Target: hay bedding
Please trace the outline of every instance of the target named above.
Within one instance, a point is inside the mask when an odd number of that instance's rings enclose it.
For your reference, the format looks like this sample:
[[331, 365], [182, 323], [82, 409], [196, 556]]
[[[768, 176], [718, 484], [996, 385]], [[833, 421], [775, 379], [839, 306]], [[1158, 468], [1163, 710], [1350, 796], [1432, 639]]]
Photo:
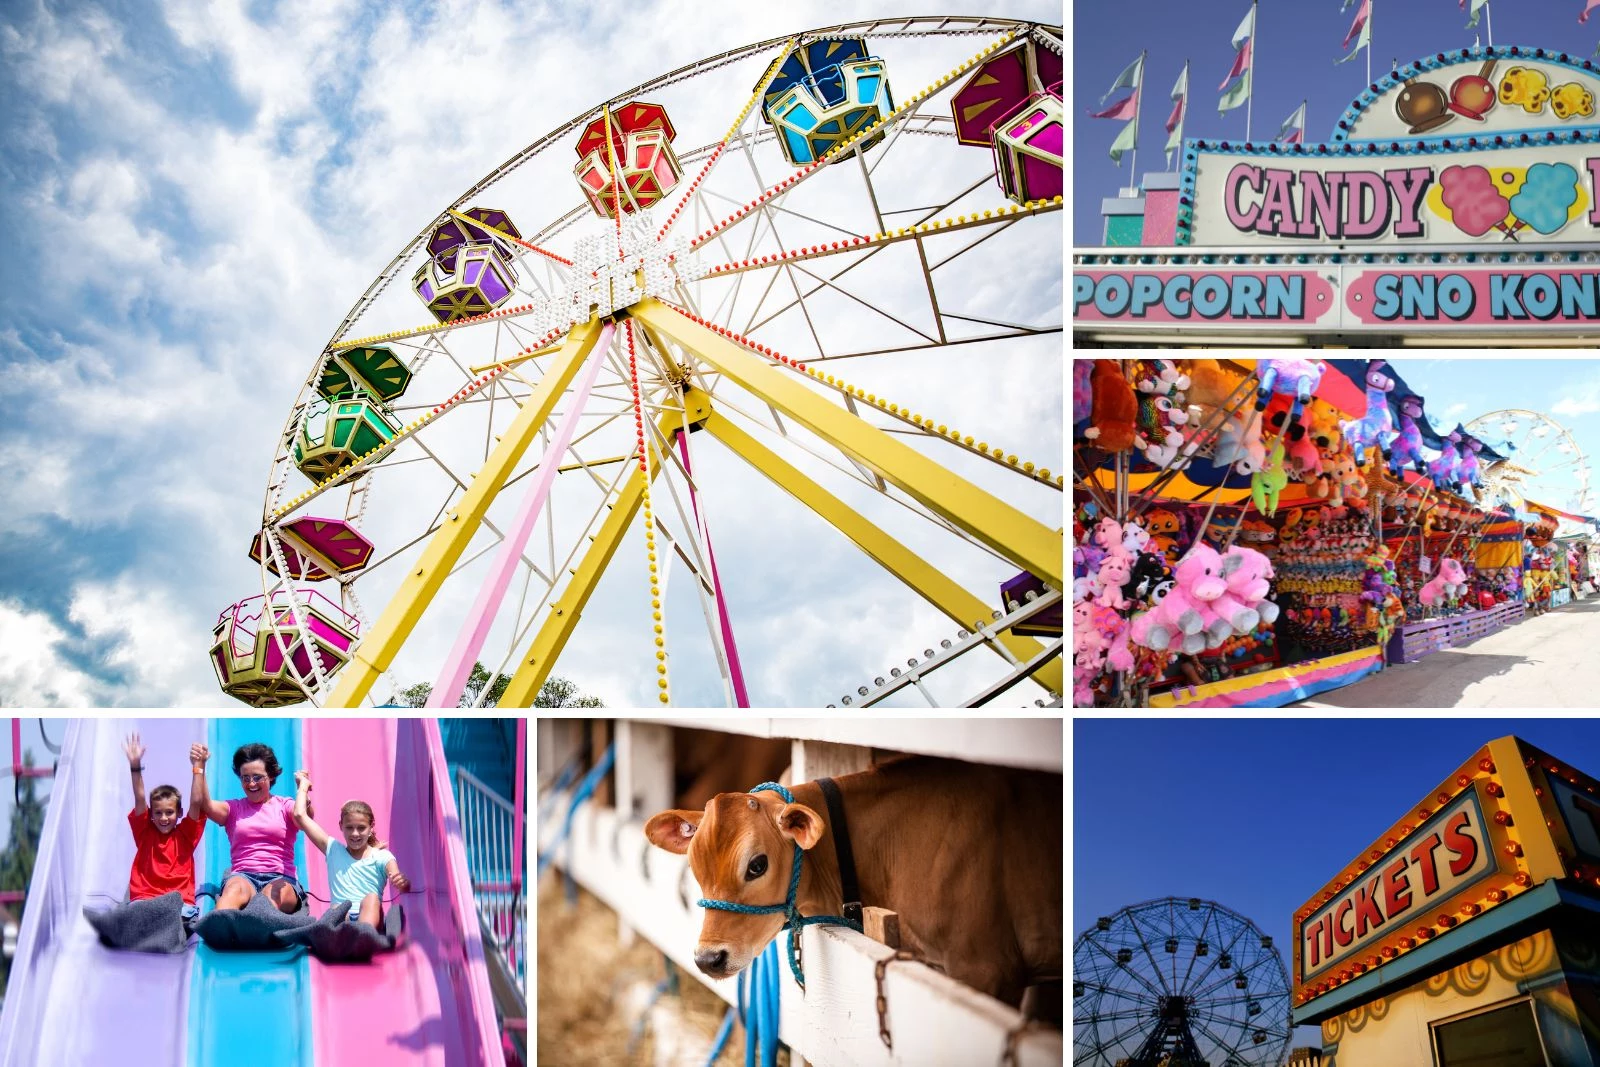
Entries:
[[[691, 975], [679, 973], [679, 996], [662, 995], [651, 1014], [660, 1024], [648, 1027], [629, 1056], [630, 1036], [650, 991], [663, 978], [662, 954], [640, 936], [626, 949], [618, 940], [616, 914], [582, 889], [575, 908], [567, 904], [557, 876], [543, 879], [538, 896], [537, 1062], [544, 1067], [661, 1067], [666, 1064], [703, 1064], [727, 1005]], [[717, 1067], [742, 1067], [744, 1029], [736, 1024]], [[779, 1067], [788, 1064], [787, 1050], [779, 1050]]]

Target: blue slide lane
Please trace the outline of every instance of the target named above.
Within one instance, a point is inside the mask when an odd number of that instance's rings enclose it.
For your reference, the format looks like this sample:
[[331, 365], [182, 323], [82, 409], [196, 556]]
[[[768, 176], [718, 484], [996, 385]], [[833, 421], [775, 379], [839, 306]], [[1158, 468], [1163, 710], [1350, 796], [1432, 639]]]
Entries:
[[[313, 1060], [309, 961], [303, 952], [247, 953], [217, 953], [202, 944], [197, 949], [190, 983], [188, 1064], [192, 1067], [222, 1067], [247, 1061], [281, 1067], [311, 1067]], [[208, 732], [211, 757], [208, 767], [208, 786], [214, 799], [242, 798], [242, 790], [232, 768], [232, 755], [240, 745], [258, 741], [273, 748], [284, 771], [272, 789], [273, 793], [294, 796], [293, 771], [302, 764], [301, 725], [299, 719], [211, 719]], [[222, 828], [213, 823], [208, 826], [204, 871], [197, 872], [201, 881], [219, 885], [229, 866], [229, 851]], [[296, 839], [295, 860], [301, 885], [306, 885], [306, 855], [303, 835]]]

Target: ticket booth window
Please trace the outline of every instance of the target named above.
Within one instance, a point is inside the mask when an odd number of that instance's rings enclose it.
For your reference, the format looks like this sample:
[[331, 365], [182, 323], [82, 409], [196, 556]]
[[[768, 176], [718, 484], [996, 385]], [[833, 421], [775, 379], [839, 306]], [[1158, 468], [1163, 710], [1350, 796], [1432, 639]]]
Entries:
[[1434, 1028], [1437, 1067], [1548, 1067], [1530, 1000], [1439, 1025]]

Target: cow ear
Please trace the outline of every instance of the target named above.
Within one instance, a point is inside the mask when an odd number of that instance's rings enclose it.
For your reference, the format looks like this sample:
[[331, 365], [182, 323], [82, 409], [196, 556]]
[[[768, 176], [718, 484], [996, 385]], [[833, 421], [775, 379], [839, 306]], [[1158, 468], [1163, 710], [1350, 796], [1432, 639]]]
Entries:
[[814, 810], [797, 803], [785, 804], [779, 814], [778, 825], [782, 834], [807, 850], [813, 848], [821, 838], [824, 828], [823, 820]]
[[704, 811], [670, 810], [654, 815], [645, 825], [645, 835], [652, 844], [669, 852], [684, 854], [704, 815]]

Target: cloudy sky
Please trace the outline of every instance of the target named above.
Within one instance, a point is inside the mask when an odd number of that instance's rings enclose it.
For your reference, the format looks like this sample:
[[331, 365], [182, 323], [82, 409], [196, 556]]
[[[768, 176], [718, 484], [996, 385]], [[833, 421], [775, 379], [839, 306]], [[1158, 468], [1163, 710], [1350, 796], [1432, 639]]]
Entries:
[[[12, 5], [0, 17], [0, 212], [15, 243], [0, 272], [0, 705], [216, 705], [223, 702], [204, 655], [218, 610], [259, 590], [258, 570], [245, 556], [283, 423], [323, 345], [351, 305], [416, 233], [475, 181], [537, 138], [615, 94], [695, 59], [793, 31], [892, 12], [873, 4], [785, 3], [780, 12], [744, 3], [374, 5], [288, 2]], [[729, 467], [706, 502], [734, 617], [758, 702], [827, 702], [953, 628], [856, 557], [855, 549], [759, 479]], [[1059, 337], [1041, 346], [850, 363], [850, 375], [1054, 468], [1060, 453]], [[632, 571], [607, 579], [558, 670], [618, 707], [652, 694], [641, 542], [622, 549]], [[1000, 320], [1059, 323], [1060, 212], [972, 282], [973, 306]], [[727, 128], [763, 63], [680, 93], [672, 108], [681, 150], [715, 142]], [[680, 703], [720, 702], [721, 688], [692, 595], [670, 622]], [[475, 588], [464, 581], [420, 630], [394, 674], [400, 684], [433, 677]], [[907, 40], [882, 42], [898, 101], [985, 42], [937, 50]], [[577, 204], [575, 186], [542, 201], [540, 179], [504, 192], [524, 232], [535, 232]], [[1059, 22], [1055, 4], [1018, 0], [1005, 15]], [[1023, 493], [1019, 506], [1059, 521], [1059, 497]], [[984, 152], [964, 148], [949, 182], [984, 172]], [[972, 590], [988, 597], [999, 568], [961, 571]], [[416, 303], [372, 325], [373, 330], [421, 324]], [[949, 463], [978, 482], [991, 475], [957, 454]], [[886, 302], [915, 276], [878, 278]], [[903, 204], [916, 204], [918, 172], [904, 172]], [[881, 340], [865, 319], [850, 351]], [[937, 159], [909, 146], [897, 156], [930, 168]], [[564, 171], [575, 158], [564, 142], [549, 154]], [[423, 533], [439, 500], [410, 520]]]

